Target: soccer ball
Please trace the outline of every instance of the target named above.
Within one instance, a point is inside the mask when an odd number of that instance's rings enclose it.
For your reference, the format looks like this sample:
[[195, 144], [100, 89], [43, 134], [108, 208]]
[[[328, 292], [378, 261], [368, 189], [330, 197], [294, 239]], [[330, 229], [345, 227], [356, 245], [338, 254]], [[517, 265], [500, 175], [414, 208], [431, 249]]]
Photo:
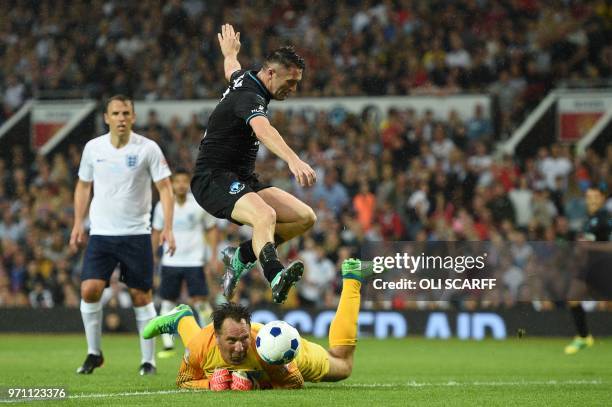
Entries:
[[273, 321], [264, 325], [259, 331], [256, 340], [256, 349], [261, 358], [269, 364], [277, 365], [286, 364], [292, 361], [298, 354], [300, 347], [300, 336], [297, 330], [287, 323], [283, 321]]

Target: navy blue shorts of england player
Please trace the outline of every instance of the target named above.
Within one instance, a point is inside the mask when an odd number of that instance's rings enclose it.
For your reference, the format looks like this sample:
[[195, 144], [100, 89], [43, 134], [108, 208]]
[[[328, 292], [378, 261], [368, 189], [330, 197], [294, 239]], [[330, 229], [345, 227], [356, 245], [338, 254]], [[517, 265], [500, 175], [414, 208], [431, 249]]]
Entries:
[[185, 280], [190, 297], [199, 296], [207, 296], [209, 291], [204, 273], [203, 267], [180, 267], [162, 266], [161, 273], [160, 295], [162, 299], [173, 301], [177, 300], [180, 295], [182, 281]]
[[209, 213], [216, 217], [229, 220], [239, 225], [243, 225], [230, 217], [236, 203], [244, 194], [251, 192], [257, 192], [271, 186], [260, 182], [256, 174], [252, 174], [247, 177], [239, 177], [236, 173], [222, 169], [208, 169], [195, 174], [191, 182], [191, 189], [194, 196], [199, 205]]
[[153, 260], [151, 236], [147, 235], [109, 236], [94, 235], [90, 236], [85, 255], [81, 280], [94, 279], [104, 280], [108, 283], [115, 268], [119, 263], [120, 269], [120, 281], [124, 282], [128, 287], [147, 291], [152, 288], [153, 276]]

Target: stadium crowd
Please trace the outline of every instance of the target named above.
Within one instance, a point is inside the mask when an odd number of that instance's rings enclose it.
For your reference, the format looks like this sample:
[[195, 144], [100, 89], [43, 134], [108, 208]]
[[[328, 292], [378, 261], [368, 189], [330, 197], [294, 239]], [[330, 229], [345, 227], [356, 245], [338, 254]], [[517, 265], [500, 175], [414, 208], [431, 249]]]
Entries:
[[254, 1], [220, 1], [182, 0], [128, 2], [108, 0], [4, 1], [0, 4], [0, 86], [3, 95], [3, 118], [10, 116], [29, 97], [92, 97], [98, 99], [121, 92], [145, 100], [217, 98], [225, 87], [221, 58], [216, 33], [223, 22], [230, 22], [242, 32], [241, 63], [245, 66], [257, 65], [266, 51], [284, 43], [294, 44], [306, 60], [307, 72], [297, 94], [302, 96], [399, 95], [425, 93], [490, 92], [497, 95], [499, 123], [496, 137], [506, 137], [529, 110], [539, 102], [551, 87], [568, 83], [592, 85], [611, 77], [612, 49], [610, 42], [612, 7], [607, 1], [463, 0], [456, 1], [360, 0], [338, 0], [324, 5], [300, 0]]
[[[225, 86], [216, 35], [220, 22], [231, 21], [243, 31], [241, 57], [242, 66], [256, 64], [266, 50], [289, 41], [307, 58], [307, 70], [297, 96], [393, 95], [425, 93], [492, 92], [499, 111], [495, 124], [478, 107], [468, 121], [453, 113], [444, 118], [392, 108], [382, 123], [350, 115], [339, 120], [321, 112], [315, 117], [274, 112], [273, 123], [291, 146], [317, 170], [319, 182], [313, 189], [302, 189], [290, 179], [288, 169], [262, 148], [257, 166], [267, 181], [299, 196], [314, 207], [318, 220], [310, 234], [282, 250], [285, 258], [299, 256], [306, 262], [306, 274], [288, 305], [334, 307], [339, 292], [337, 267], [344, 258], [359, 254], [363, 243], [384, 240], [488, 240], [506, 242], [516, 248], [512, 264], [524, 263], [529, 250], [520, 250], [525, 240], [573, 241], [587, 215], [582, 192], [589, 185], [611, 186], [612, 146], [602, 153], [590, 150], [581, 158], [573, 156], [570, 146], [555, 143], [527, 159], [505, 156], [497, 160], [492, 154], [494, 141], [505, 137], [550, 88], [567, 82], [609, 78], [612, 61], [609, 2], [537, 1], [338, 1], [331, 7], [300, 1], [207, 2], [170, 0], [162, 7], [152, 0], [133, 3], [94, 0], [82, 1], [0, 2], [0, 88], [3, 93], [3, 120], [15, 112], [27, 97], [89, 96], [99, 98], [115, 93], [127, 93], [144, 100], [218, 98]], [[78, 307], [81, 257], [70, 252], [67, 243], [73, 220], [72, 194], [82, 148], [73, 144], [65, 151], [27, 163], [21, 146], [13, 146], [10, 163], [0, 159], [0, 306]], [[185, 124], [176, 119], [165, 127], [151, 111], [146, 124], [137, 131], [160, 143], [171, 165], [191, 166], [204, 129], [196, 118]], [[504, 278], [508, 281], [490, 304], [511, 304], [521, 299], [525, 270], [513, 267]], [[258, 273], [251, 273], [239, 294], [252, 305], [269, 302], [269, 289]], [[115, 280], [105, 299], [118, 306], [130, 306], [128, 298]], [[237, 243], [245, 230], [219, 221], [225, 243]], [[212, 288], [216, 293], [222, 265], [213, 264], [208, 272]], [[408, 307], [415, 304], [393, 298], [393, 307]]]
[[[519, 289], [525, 281], [525, 269], [530, 251], [522, 248], [524, 241], [573, 241], [587, 215], [582, 191], [589, 185], [611, 186], [612, 146], [602, 156], [590, 149], [584, 157], [573, 157], [569, 146], [557, 144], [539, 149], [537, 156], [521, 161], [507, 155], [497, 160], [491, 153], [490, 133], [476, 132], [469, 129], [491, 129], [490, 123], [477, 112], [465, 123], [452, 113], [448, 119], [437, 119], [429, 112], [419, 116], [410, 110], [400, 111], [392, 109], [383, 123], [365, 120], [349, 115], [339, 123], [323, 111], [311, 119], [299, 114], [289, 117], [281, 111], [275, 112], [273, 122], [287, 140], [317, 170], [319, 182], [312, 188], [303, 189], [290, 179], [286, 166], [262, 147], [257, 166], [264, 180], [296, 194], [315, 208], [318, 220], [310, 234], [281, 251], [285, 258], [300, 256], [306, 263], [306, 272], [295, 297], [286, 306], [333, 306], [337, 300], [339, 263], [346, 257], [359, 255], [363, 244], [368, 242], [406, 240], [487, 240], [507, 243], [513, 248], [511, 262], [498, 275], [505, 281], [498, 298], [490, 299], [490, 304], [512, 303], [540, 294]], [[25, 162], [22, 148], [13, 146], [11, 167], [0, 159], [0, 255], [0, 306], [77, 306], [81, 257], [70, 252], [67, 243], [72, 222], [72, 194], [82, 146], [71, 145], [65, 153], [59, 152], [51, 157], [38, 156], [33, 162]], [[167, 126], [161, 125], [152, 112], [148, 121], [138, 132], [156, 140], [162, 147], [171, 165], [192, 166], [203, 129], [196, 121], [181, 123], [177, 118]], [[254, 304], [269, 303], [269, 289], [259, 273], [251, 273], [240, 292], [244, 300]], [[237, 243], [248, 231], [225, 222], [218, 222], [224, 244]], [[106, 297], [119, 305], [129, 305], [129, 300], [115, 282]], [[209, 280], [214, 292], [218, 292], [221, 264], [209, 266]], [[395, 306], [411, 306], [398, 300]]]

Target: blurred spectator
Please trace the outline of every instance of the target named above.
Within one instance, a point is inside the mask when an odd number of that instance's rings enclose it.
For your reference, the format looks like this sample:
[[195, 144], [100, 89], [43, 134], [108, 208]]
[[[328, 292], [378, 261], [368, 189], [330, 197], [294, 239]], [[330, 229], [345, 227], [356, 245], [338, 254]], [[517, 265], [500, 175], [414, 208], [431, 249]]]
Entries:
[[300, 258], [304, 260], [305, 272], [302, 279], [298, 285], [298, 294], [301, 304], [306, 307], [314, 307], [321, 303], [330, 305], [330, 295], [333, 291], [333, 283], [337, 277], [336, 267], [332, 261], [326, 257], [323, 247], [316, 245], [312, 239], [306, 239], [304, 249], [300, 254]]
[[538, 155], [539, 159], [538, 163], [540, 172], [544, 175], [548, 189], [553, 190], [557, 189], [557, 178], [561, 177], [562, 186], [564, 190], [567, 185], [567, 177], [570, 173], [572, 169], [572, 164], [569, 158], [561, 155], [560, 154], [561, 147], [557, 144], [553, 144], [550, 151], [550, 155], [548, 155], [548, 150], [544, 147], [540, 148]]
[[487, 141], [492, 137], [493, 133], [493, 127], [490, 119], [486, 118], [484, 115], [484, 110], [482, 105], [479, 104], [475, 106], [474, 115], [471, 119], [469, 119], [466, 125], [467, 129], [467, 135], [471, 143], [478, 141]]
[[[215, 32], [229, 15], [242, 33], [241, 65], [256, 67], [267, 51], [284, 42], [295, 44], [308, 66], [298, 96], [333, 96], [475, 93], [491, 92], [495, 98], [490, 113], [478, 105], [467, 121], [454, 111], [443, 121], [429, 109], [422, 113], [392, 107], [382, 121], [370, 110], [360, 117], [338, 110], [330, 112], [274, 112], [273, 122], [316, 170], [320, 180], [313, 189], [300, 189], [293, 182], [285, 165], [263, 149], [257, 161], [267, 181], [295, 192], [316, 209], [318, 221], [310, 234], [286, 249], [285, 256], [304, 255], [310, 262], [305, 273], [318, 295], [300, 291], [303, 303], [322, 307], [334, 302], [338, 262], [349, 255], [358, 255], [361, 245], [372, 240], [497, 239], [503, 247], [511, 242], [516, 253], [525, 250], [521, 239], [571, 240], [586, 216], [582, 192], [589, 184], [606, 185], [610, 191], [612, 152], [589, 149], [584, 157], [572, 157], [567, 146], [552, 144], [533, 157], [494, 157], [493, 142], [508, 136], [553, 86], [578, 84], [596, 86], [610, 82], [610, 27], [601, 8], [569, 2], [478, 2], [463, 0], [456, 2], [337, 2], [321, 9], [300, 1], [251, 5], [241, 1], [216, 8], [200, 1], [80, 2], [61, 0], [57, 2], [0, 2], [5, 22], [0, 42], [0, 86], [3, 98], [2, 121], [15, 112], [30, 95], [43, 98], [69, 94], [100, 99], [120, 90], [148, 100], [218, 98], [226, 86]], [[83, 145], [70, 145], [52, 157], [39, 156], [30, 163], [22, 146], [11, 146], [9, 161], [0, 160], [0, 306], [47, 306], [50, 292], [54, 306], [78, 306], [78, 280], [82, 254], [73, 255], [65, 248], [73, 216], [72, 193]], [[195, 114], [189, 122], [162, 123], [157, 111], [149, 111], [141, 133], [160, 142], [171, 164], [193, 168], [193, 158], [207, 121]], [[524, 295], [528, 270], [509, 264], [500, 271], [506, 289], [491, 302], [511, 302]], [[266, 306], [270, 289], [257, 274], [242, 291], [243, 301]], [[125, 289], [115, 280], [105, 294], [109, 304], [127, 306]], [[233, 227], [225, 228], [221, 239], [229, 243], [242, 231]], [[120, 330], [121, 322], [112, 318], [106, 324]], [[29, 15], [25, 25], [20, 16]]]
[[319, 181], [314, 187], [313, 195], [313, 199], [316, 203], [321, 200], [325, 201], [327, 207], [331, 209], [336, 214], [340, 214], [349, 201], [349, 197], [345, 188], [338, 180], [337, 171], [333, 168], [326, 170], [323, 182]]
[[376, 197], [370, 192], [370, 188], [367, 182], [363, 181], [360, 184], [360, 188], [359, 193], [354, 196], [353, 201], [353, 209], [355, 210], [357, 218], [363, 230], [368, 231], [372, 225], [373, 220], [376, 207]]
[[34, 308], [51, 308], [54, 306], [53, 299], [51, 292], [46, 288], [44, 286], [42, 282], [36, 282], [33, 287], [33, 290], [29, 293], [29, 297], [30, 305]]
[[5, 115], [8, 117], [18, 110], [24, 102], [26, 97], [26, 88], [24, 84], [20, 82], [16, 75], [11, 74], [6, 77], [6, 81], [4, 89], [4, 95], [3, 99]]
[[530, 223], [533, 215], [532, 210], [532, 205], [533, 191], [528, 188], [528, 183], [526, 177], [520, 177], [517, 188], [513, 189], [509, 192], [509, 198], [513, 206], [514, 212], [514, 216], [517, 226], [524, 228]]

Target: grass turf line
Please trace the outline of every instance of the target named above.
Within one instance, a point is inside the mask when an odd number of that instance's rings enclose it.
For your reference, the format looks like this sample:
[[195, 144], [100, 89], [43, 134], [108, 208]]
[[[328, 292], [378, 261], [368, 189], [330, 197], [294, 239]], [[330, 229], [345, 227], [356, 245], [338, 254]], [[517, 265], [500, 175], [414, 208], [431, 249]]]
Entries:
[[0, 335], [0, 387], [67, 387], [70, 398], [66, 400], [46, 401], [44, 405], [110, 406], [123, 405], [187, 405], [204, 402], [243, 405], [278, 405], [290, 403], [297, 405], [497, 405], [501, 406], [522, 405], [606, 405], [612, 392], [612, 374], [609, 367], [612, 359], [612, 340], [598, 338], [596, 346], [573, 356], [563, 356], [563, 347], [569, 339], [511, 339], [504, 341], [485, 340], [480, 342], [455, 340], [441, 341], [413, 338], [381, 341], [370, 339], [359, 340], [353, 374], [349, 380], [338, 383], [308, 384], [303, 391], [227, 392], [222, 393], [177, 391], [174, 382], [181, 357], [158, 360], [158, 376], [141, 377], [137, 374], [140, 358], [137, 339], [135, 335], [104, 335], [102, 345], [106, 361], [104, 367], [87, 376], [76, 375], [75, 371], [85, 357], [85, 341], [83, 335]]

